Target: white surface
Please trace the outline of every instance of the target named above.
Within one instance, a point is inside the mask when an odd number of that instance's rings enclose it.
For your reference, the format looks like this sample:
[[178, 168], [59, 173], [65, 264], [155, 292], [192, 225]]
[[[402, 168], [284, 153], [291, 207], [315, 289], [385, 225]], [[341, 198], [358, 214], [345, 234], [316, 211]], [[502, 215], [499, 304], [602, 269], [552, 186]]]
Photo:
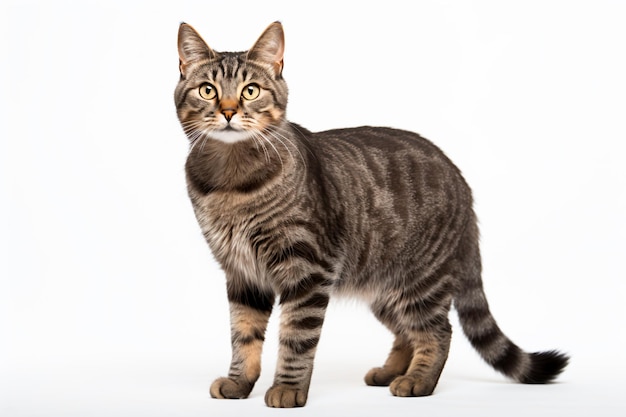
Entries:
[[308, 405], [292, 415], [394, 415], [402, 410], [421, 415], [551, 415], [612, 416], [625, 414], [624, 348], [626, 221], [625, 117], [626, 105], [625, 5], [620, 1], [362, 2], [173, 2], [21, 2], [4, 0], [0, 5], [0, 248], [0, 416], [167, 416], [278, 415], [263, 405], [264, 392], [271, 382], [277, 339], [275, 320], [268, 331], [263, 374], [250, 399], [241, 401], [212, 401], [207, 392], [212, 380], [227, 371], [229, 358], [228, 316], [223, 277], [202, 240], [186, 195], [183, 168], [187, 144], [176, 118], [172, 96], [178, 76], [176, 38], [179, 21], [192, 23], [216, 50], [247, 50], [270, 22], [281, 19], [286, 31], [285, 76], [291, 88], [289, 118], [313, 130], [369, 124], [416, 130], [437, 143], [460, 167], [474, 190], [482, 229], [485, 285], [495, 318], [512, 339], [528, 350], [559, 348], [572, 354], [572, 363], [556, 385], [526, 386], [509, 383], [480, 361], [455, 325], [454, 345], [435, 396], [419, 399], [394, 399], [385, 388], [366, 388], [361, 379], [369, 367], [381, 364], [392, 340], [360, 304], [334, 302], [325, 325]]

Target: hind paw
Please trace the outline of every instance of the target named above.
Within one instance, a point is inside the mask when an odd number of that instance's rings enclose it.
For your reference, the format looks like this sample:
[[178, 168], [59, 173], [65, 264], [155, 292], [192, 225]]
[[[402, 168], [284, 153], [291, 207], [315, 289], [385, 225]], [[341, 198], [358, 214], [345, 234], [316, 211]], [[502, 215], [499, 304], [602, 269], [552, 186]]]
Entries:
[[405, 375], [395, 378], [390, 385], [390, 391], [394, 396], [403, 397], [414, 397], [431, 395], [434, 390], [434, 386], [427, 385], [415, 377]]
[[220, 399], [240, 399], [247, 398], [253, 387], [253, 385], [246, 381], [233, 379], [234, 378], [219, 378], [213, 382], [210, 389], [210, 393], [213, 398]]
[[383, 367], [375, 367], [370, 370], [366, 375], [364, 379], [366, 384], [370, 386], [389, 386], [392, 381], [398, 376], [398, 373], [390, 371], [390, 370]]

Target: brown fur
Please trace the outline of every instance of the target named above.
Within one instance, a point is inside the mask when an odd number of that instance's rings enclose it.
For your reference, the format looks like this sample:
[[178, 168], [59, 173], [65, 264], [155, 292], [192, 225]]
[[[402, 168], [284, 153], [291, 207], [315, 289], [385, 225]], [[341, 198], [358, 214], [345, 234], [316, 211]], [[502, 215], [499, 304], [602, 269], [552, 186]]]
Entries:
[[[478, 352], [491, 366], [521, 383], [545, 383], [558, 376], [569, 358], [557, 352], [525, 353], [504, 335], [492, 317], [482, 288], [478, 232], [470, 190], [458, 169], [434, 144], [414, 133], [386, 128], [365, 127], [313, 133], [286, 120], [287, 86], [282, 76], [284, 43], [282, 25], [273, 23], [248, 52], [217, 52], [211, 49], [189, 25], [182, 24], [179, 31], [180, 79], [175, 95], [178, 116], [191, 144], [186, 170], [189, 194], [199, 225], [215, 257], [225, 271], [231, 314], [232, 359], [228, 377], [216, 379], [210, 391], [214, 398], [247, 398], [260, 374], [260, 357], [266, 327], [277, 296], [281, 307], [280, 344], [274, 382], [264, 398], [269, 407], [294, 407], [306, 404], [315, 353], [330, 296], [337, 294], [359, 297], [369, 304], [374, 314], [397, 337], [384, 367], [372, 369], [364, 378], [368, 385], [389, 385], [393, 396], [429, 396], [436, 386], [448, 354], [451, 336], [448, 314], [453, 300], [465, 333]], [[198, 90], [208, 83], [218, 94], [215, 98]], [[244, 96], [243, 91], [258, 91], [258, 97]]]

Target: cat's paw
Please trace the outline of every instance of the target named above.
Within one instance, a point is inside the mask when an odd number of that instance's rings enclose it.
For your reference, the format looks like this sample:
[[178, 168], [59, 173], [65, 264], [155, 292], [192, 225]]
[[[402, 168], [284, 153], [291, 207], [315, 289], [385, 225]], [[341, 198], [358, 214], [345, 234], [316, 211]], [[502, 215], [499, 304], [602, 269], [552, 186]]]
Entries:
[[223, 377], [225, 378], [219, 378], [212, 383], [210, 390], [211, 397], [219, 399], [240, 399], [247, 398], [253, 388], [253, 384], [243, 380], [239, 380]]
[[301, 407], [306, 404], [308, 393], [307, 391], [299, 388], [285, 385], [273, 385], [267, 392], [265, 398], [266, 405], [269, 407], [278, 408], [286, 408]]
[[406, 376], [399, 376], [392, 381], [390, 385], [390, 391], [394, 396], [403, 397], [414, 397], [431, 395], [434, 390], [434, 387], [424, 383], [415, 377], [404, 375]]
[[375, 367], [370, 370], [366, 375], [364, 379], [366, 384], [370, 386], [389, 386], [392, 381], [398, 376], [398, 373], [389, 371], [391, 370], [382, 367]]

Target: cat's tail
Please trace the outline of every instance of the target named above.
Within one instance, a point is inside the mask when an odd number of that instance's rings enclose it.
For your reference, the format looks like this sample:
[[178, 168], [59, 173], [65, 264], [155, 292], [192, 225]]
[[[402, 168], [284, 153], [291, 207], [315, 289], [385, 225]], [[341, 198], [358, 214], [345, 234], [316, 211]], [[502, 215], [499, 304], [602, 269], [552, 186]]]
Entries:
[[568, 363], [570, 357], [555, 350], [531, 353], [525, 352], [510, 340], [498, 326], [490, 311], [482, 286], [480, 256], [478, 246], [478, 229], [475, 221], [471, 221], [459, 248], [459, 253], [462, 266], [458, 272], [459, 283], [454, 300], [454, 305], [464, 332], [472, 345], [484, 360], [499, 372], [521, 383], [536, 384], [548, 383], [556, 378], [563, 370]]

